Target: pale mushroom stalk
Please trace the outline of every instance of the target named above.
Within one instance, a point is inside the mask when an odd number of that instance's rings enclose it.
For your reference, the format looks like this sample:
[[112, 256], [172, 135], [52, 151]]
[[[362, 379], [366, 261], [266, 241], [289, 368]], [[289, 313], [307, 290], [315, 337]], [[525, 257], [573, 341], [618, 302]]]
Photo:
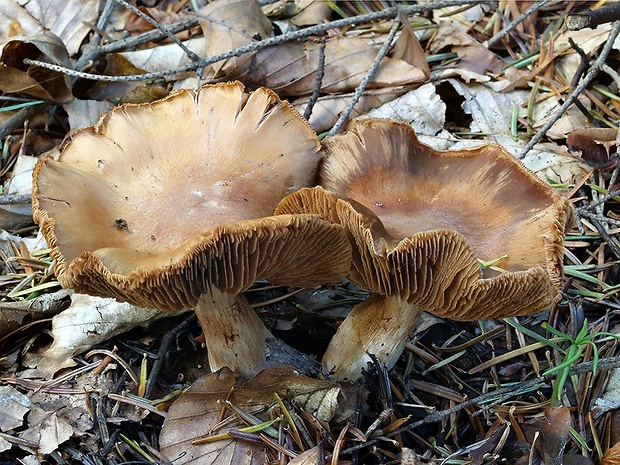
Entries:
[[194, 309], [203, 331], [208, 352], [209, 366], [213, 372], [225, 366], [238, 373], [244, 378], [250, 378], [263, 368], [265, 361], [265, 341], [270, 333], [264, 325], [244, 295], [240, 294], [234, 295], [211, 288], [210, 292], [202, 294], [195, 305]]
[[335, 379], [357, 379], [362, 370], [368, 370], [372, 363], [371, 355], [388, 367], [393, 367], [403, 350], [408, 339], [414, 330], [424, 309], [399, 298], [373, 294], [366, 300], [355, 307], [339, 327], [332, 339], [323, 357], [322, 362]]

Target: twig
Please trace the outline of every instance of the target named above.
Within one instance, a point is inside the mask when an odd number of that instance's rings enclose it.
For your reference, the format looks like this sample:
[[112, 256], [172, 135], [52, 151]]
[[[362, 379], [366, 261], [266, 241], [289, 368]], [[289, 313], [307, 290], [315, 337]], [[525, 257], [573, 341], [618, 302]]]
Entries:
[[163, 33], [166, 37], [170, 38], [173, 42], [183, 50], [191, 61], [196, 61], [200, 60], [200, 56], [185, 46], [178, 37], [177, 37], [166, 27], [146, 14], [136, 7], [128, 3], [124, 0], [113, 0], [118, 4], [129, 10], [152, 25]]
[[312, 114], [312, 110], [319, 98], [323, 79], [324, 75], [325, 59], [326, 39], [322, 39], [319, 51], [319, 56], [316, 74], [315, 78], [315, 82], [312, 95], [307, 104], [303, 115], [306, 120], [309, 120]]
[[501, 40], [507, 35], [519, 24], [527, 18], [531, 14], [536, 11], [550, 1], [548, 0], [539, 0], [528, 8], [520, 15], [516, 18], [506, 27], [491, 38], [486, 42], [487, 47], [491, 47], [496, 43]]
[[599, 25], [615, 21], [620, 20], [620, 4], [610, 4], [595, 10], [585, 10], [581, 12], [567, 15], [565, 22], [566, 25], [569, 30], [579, 30], [585, 28], [595, 28]]
[[[405, 14], [410, 15], [432, 10], [463, 4], [463, 0], [440, 0], [440, 1], [404, 7], [391, 7], [380, 11], [320, 24], [248, 44], [238, 48], [173, 69], [159, 72], [136, 75], [112, 76], [75, 71], [65, 67], [36, 60], [25, 59], [24, 63], [34, 65], [64, 73], [79, 78], [115, 82], [126, 82], [156, 79], [183, 72], [195, 70], [223, 60], [268, 47], [322, 33], [330, 29], [339, 28], [350, 25], [391, 18], [395, 18], [401, 8]], [[488, 0], [469, 0], [467, 4], [479, 4], [488, 3]]]
[[100, 50], [101, 35], [97, 31], [103, 31], [107, 24], [110, 16], [113, 10], [114, 0], [107, 0], [96, 24], [96, 30], [90, 42], [83, 48], [83, 52], [73, 67], [74, 70], [81, 70], [93, 61], [98, 58], [103, 54]]
[[597, 214], [591, 212], [585, 209], [581, 208], [576, 210], [576, 214], [579, 216], [584, 216], [588, 218], [597, 220], [598, 221], [607, 223], [620, 228], [620, 221]]
[[0, 125], [0, 140], [3, 139], [17, 129], [23, 126], [25, 121], [42, 112], [49, 107], [46, 105], [34, 105], [32, 106], [24, 107], [11, 116]]
[[177, 335], [189, 328], [191, 322], [195, 325], [196, 321], [196, 315], [192, 313], [192, 315], [170, 330], [166, 332], [161, 341], [157, 355], [157, 357], [153, 363], [146, 386], [144, 398], [149, 399], [152, 393], [156, 381], [162, 368], [164, 361], [169, 350], [170, 345]]
[[10, 194], [6, 195], [0, 195], [0, 205], [9, 205], [29, 203], [31, 202], [31, 195], [23, 195]]
[[583, 92], [593, 79], [597, 76], [606, 60], [620, 31], [620, 22], [616, 22], [599, 56], [594, 62], [580, 84], [576, 87], [553, 117], [536, 133], [520, 153], [518, 158], [523, 158], [542, 138], [555, 123], [564, 115], [567, 110], [573, 103]]
[[351, 100], [345, 109], [340, 115], [337, 121], [328, 133], [328, 136], [333, 136], [338, 133], [349, 117], [355, 106], [358, 102], [369, 83], [376, 73], [381, 62], [387, 53], [395, 37], [400, 25], [400, 20], [395, 20], [393, 25], [386, 40], [379, 51], [370, 68], [364, 78], [358, 86]]
[[607, 230], [603, 224], [597, 219], [590, 217], [590, 222], [594, 225], [606, 244], [614, 255], [615, 255], [616, 259], [620, 260], [620, 246], [609, 234]]
[[[120, 40], [101, 46], [99, 50], [102, 55], [123, 51], [151, 42], [155, 42], [164, 38], [166, 34], [160, 30], [151, 30], [138, 35]], [[198, 19], [193, 17], [191, 18], [185, 19], [172, 24], [167, 27], [167, 31], [172, 34], [197, 26], [198, 24]]]

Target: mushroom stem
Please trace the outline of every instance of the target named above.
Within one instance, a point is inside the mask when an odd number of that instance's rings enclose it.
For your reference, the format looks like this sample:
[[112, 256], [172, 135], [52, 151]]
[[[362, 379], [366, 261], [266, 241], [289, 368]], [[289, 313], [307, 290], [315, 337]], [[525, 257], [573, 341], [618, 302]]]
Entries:
[[368, 363], [372, 362], [370, 354], [389, 368], [393, 367], [403, 350], [409, 336], [417, 324], [424, 309], [394, 296], [385, 296], [378, 294], [373, 294], [367, 300], [356, 306], [339, 327], [328, 347], [322, 361], [336, 380], [348, 379], [355, 382], [362, 374], [362, 369], [368, 369]]
[[244, 379], [250, 379], [265, 367], [265, 340], [269, 333], [243, 294], [229, 294], [213, 288], [209, 292], [201, 295], [195, 307], [195, 311], [205, 336], [210, 367], [213, 372], [225, 366], [237, 373]]

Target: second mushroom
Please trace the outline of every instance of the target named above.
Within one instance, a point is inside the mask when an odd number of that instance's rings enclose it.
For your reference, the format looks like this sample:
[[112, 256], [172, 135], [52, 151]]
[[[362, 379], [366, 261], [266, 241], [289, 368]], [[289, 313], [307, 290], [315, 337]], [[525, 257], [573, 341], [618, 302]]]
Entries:
[[565, 228], [571, 216], [571, 208], [567, 199], [539, 179], [511, 155], [497, 145], [484, 145], [476, 149], [455, 151], [438, 151], [420, 143], [409, 125], [388, 120], [368, 119], [351, 122], [347, 132], [324, 140], [325, 161], [320, 172], [321, 187], [300, 190], [283, 200], [276, 211], [280, 213], [319, 213], [326, 219], [345, 226], [353, 246], [353, 262], [348, 276], [359, 285], [374, 292], [369, 299], [357, 306], [343, 322], [329, 345], [323, 361], [337, 379], [357, 379], [373, 356], [389, 368], [394, 365], [423, 310], [427, 310], [439, 316], [460, 320], [474, 320], [529, 314], [544, 310], [559, 300], [563, 275], [562, 261]]
[[95, 295], [112, 297], [138, 305], [172, 311], [194, 306], [205, 336], [212, 371], [226, 365], [247, 379], [264, 367], [265, 339], [269, 333], [242, 293], [257, 279], [294, 286], [314, 286], [341, 279], [350, 265], [350, 245], [342, 228], [311, 214], [272, 216], [275, 206], [283, 197], [313, 182], [320, 157], [318, 138], [305, 120], [272, 92], [262, 87], [249, 95], [238, 82], [205, 86], [197, 94], [185, 90], [148, 105], [125, 105], [102, 117], [96, 125], [77, 132], [58, 158], [45, 157], [34, 170], [33, 214], [50, 246], [58, 280], [65, 287]]

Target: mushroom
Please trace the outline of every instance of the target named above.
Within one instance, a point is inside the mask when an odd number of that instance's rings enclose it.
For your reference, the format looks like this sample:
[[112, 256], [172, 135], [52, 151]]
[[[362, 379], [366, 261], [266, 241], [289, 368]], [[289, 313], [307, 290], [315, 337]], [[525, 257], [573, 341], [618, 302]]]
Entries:
[[182, 91], [150, 104], [122, 106], [103, 116], [96, 125], [76, 132], [57, 160], [49, 156], [41, 160], [34, 171], [33, 215], [50, 247], [60, 285], [77, 291], [171, 311], [193, 306], [205, 335], [211, 370], [226, 366], [248, 379], [263, 367], [267, 330], [242, 293], [258, 278], [285, 285], [314, 286], [342, 279], [350, 265], [350, 245], [341, 227], [310, 214], [273, 216], [274, 208], [282, 197], [312, 183], [318, 165], [320, 144], [313, 130], [301, 116], [269, 90], [261, 88], [248, 95], [239, 82], [204, 86], [197, 93]]
[[423, 310], [457, 320], [477, 320], [535, 313], [552, 306], [559, 299], [563, 276], [562, 260], [564, 232], [571, 215], [571, 207], [566, 198], [540, 180], [517, 160], [497, 145], [486, 145], [470, 150], [438, 151], [420, 143], [409, 125], [388, 120], [366, 119], [352, 122], [346, 133], [324, 140], [325, 161], [320, 171], [320, 187], [303, 189], [285, 198], [276, 209], [277, 213], [319, 213], [326, 219], [345, 226], [353, 246], [353, 259], [349, 277], [357, 284], [374, 292], [367, 300], [356, 307], [339, 327], [322, 360], [337, 379], [357, 379], [370, 360], [369, 353], [391, 368], [399, 357]]

